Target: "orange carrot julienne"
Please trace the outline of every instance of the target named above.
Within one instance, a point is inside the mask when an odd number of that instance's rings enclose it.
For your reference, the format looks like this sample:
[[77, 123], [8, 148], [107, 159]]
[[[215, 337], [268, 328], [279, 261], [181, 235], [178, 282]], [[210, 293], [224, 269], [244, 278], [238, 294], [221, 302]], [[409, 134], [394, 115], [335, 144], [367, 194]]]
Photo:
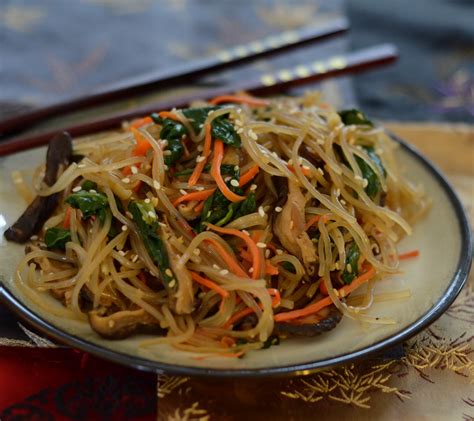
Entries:
[[144, 156], [152, 147], [148, 140], [139, 132], [139, 130], [134, 127], [131, 127], [131, 131], [134, 135], [136, 141], [136, 145], [133, 151], [133, 155], [136, 156]]
[[241, 176], [239, 182], [239, 186], [241, 187], [248, 183], [249, 182], [258, 174], [260, 169], [258, 165], [256, 165], [252, 167]]
[[210, 196], [214, 193], [215, 189], [209, 189], [207, 190], [198, 191], [186, 194], [179, 197], [173, 202], [173, 206], [177, 207], [176, 206], [183, 202], [196, 200], [198, 201], [207, 199]]
[[274, 308], [279, 306], [281, 302], [281, 298], [279, 290], [275, 288], [269, 288], [267, 290], [270, 295], [270, 296], [274, 296], [274, 297], [272, 301], [272, 307]]
[[200, 202], [194, 209], [195, 212], [197, 213], [201, 213], [201, 211], [202, 211], [204, 207], [205, 202], [204, 200]]
[[[329, 296], [302, 309], [295, 310], [278, 314], [274, 316], [274, 320], [278, 322], [285, 322], [317, 313], [324, 308], [334, 304]], [[344, 297], [346, 296], [369, 280], [375, 275], [375, 269], [371, 267], [367, 271], [354, 280], [350, 284], [343, 287], [338, 290], [338, 295]]]
[[223, 96], [218, 96], [214, 98], [209, 101], [210, 104], [215, 105], [222, 103], [242, 103], [255, 106], [267, 106], [270, 102], [267, 100], [262, 99], [249, 96], [227, 95], [221, 95]]
[[148, 117], [141, 118], [133, 121], [130, 125], [131, 127], [138, 128], [144, 126], [144, 125], [152, 123], [154, 121], [150, 118], [152, 117], [146, 116]]
[[70, 228], [70, 224], [72, 212], [72, 209], [69, 205], [66, 209], [65, 214], [63, 225], [63, 226], [65, 229], [69, 229]]
[[164, 118], [166, 118], [177, 121], [181, 121], [180, 120], [177, 115], [172, 112], [168, 111], [162, 111], [158, 113], [159, 117]]
[[214, 291], [220, 295], [224, 298], [226, 298], [229, 296], [229, 292], [218, 285], [214, 282], [197, 274], [196, 272], [190, 271], [191, 278], [196, 282], [201, 285], [202, 285]]
[[191, 176], [188, 181], [189, 186], [194, 186], [197, 182], [205, 166], [207, 159], [210, 154], [211, 144], [212, 140], [211, 131], [211, 124], [206, 122], [205, 129], [205, 137], [203, 155], [204, 159], [202, 161], [198, 162]]
[[242, 259], [250, 263], [252, 263], [252, 255], [248, 251], [243, 248], [242, 249], [240, 252], [240, 256], [242, 257]]
[[305, 227], [305, 231], [306, 231], [312, 226], [317, 223], [321, 218], [323, 223], [327, 223], [330, 217], [328, 214], [324, 214], [326, 215], [316, 215], [312, 217], [306, 222]]
[[249, 278], [247, 274], [242, 268], [234, 257], [217, 241], [213, 239], [207, 239], [204, 241], [211, 243], [211, 245], [218, 254], [222, 257], [224, 261], [232, 272], [237, 275], [245, 278]]
[[399, 255], [399, 260], [403, 260], [411, 258], [417, 257], [420, 255], [420, 251], [418, 250], [412, 250], [414, 251], [407, 252]]
[[272, 275], [278, 275], [279, 273], [279, 272], [278, 268], [271, 264], [269, 260], [266, 260], [265, 263], [265, 274]]
[[227, 348], [228, 348], [232, 347], [236, 345], [236, 343], [234, 339], [228, 336], [223, 336], [221, 339], [220, 343]]
[[220, 169], [224, 155], [224, 143], [220, 140], [216, 140], [214, 147], [214, 156], [212, 162], [211, 170], [211, 174], [220, 190], [227, 199], [232, 202], [236, 202], [241, 201], [246, 197], [238, 195], [231, 191], [223, 179], [221, 174]]
[[[302, 171], [303, 175], [307, 176], [311, 175], [311, 170], [308, 168], [307, 168], [300, 166], [300, 167]], [[288, 168], [291, 172], [295, 173], [296, 171], [293, 165], [289, 164], [288, 163]]]
[[260, 271], [263, 265], [261, 253], [255, 242], [246, 234], [236, 229], [226, 228], [219, 227], [211, 224], [207, 224], [207, 226], [214, 231], [224, 234], [236, 236], [244, 241], [252, 255], [252, 269], [253, 267], [252, 278], [257, 280], [260, 276]]
[[247, 307], [233, 314], [227, 321], [223, 326], [224, 329], [228, 329], [236, 322], [248, 315], [254, 313], [253, 309], [249, 307]]

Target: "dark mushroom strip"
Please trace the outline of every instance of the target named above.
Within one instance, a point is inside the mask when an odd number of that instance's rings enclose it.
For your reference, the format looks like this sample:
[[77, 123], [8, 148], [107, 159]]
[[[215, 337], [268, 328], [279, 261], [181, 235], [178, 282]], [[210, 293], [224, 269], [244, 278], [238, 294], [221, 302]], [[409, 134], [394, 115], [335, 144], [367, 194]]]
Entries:
[[[20, 243], [24, 243], [40, 230], [44, 223], [52, 214], [58, 205], [60, 197], [60, 192], [49, 196], [37, 196], [18, 219], [5, 233], [7, 240]], [[70, 163], [72, 156], [72, 137], [65, 132], [58, 135], [51, 140], [48, 146], [45, 175], [43, 180], [48, 186], [52, 186], [56, 181], [59, 175]]]
[[307, 318], [300, 322], [295, 321], [288, 323], [277, 322], [274, 326], [274, 333], [284, 336], [298, 336], [313, 337], [329, 331], [335, 328], [342, 318], [342, 315], [336, 307], [332, 306], [323, 310], [314, 317], [314, 315], [311, 319]]
[[88, 313], [89, 322], [94, 331], [106, 339], [123, 339], [132, 335], [142, 333], [151, 333], [161, 335], [167, 332], [160, 327], [158, 320], [142, 309], [132, 311], [128, 310], [119, 311], [108, 316], [102, 315], [104, 311], [100, 309]]

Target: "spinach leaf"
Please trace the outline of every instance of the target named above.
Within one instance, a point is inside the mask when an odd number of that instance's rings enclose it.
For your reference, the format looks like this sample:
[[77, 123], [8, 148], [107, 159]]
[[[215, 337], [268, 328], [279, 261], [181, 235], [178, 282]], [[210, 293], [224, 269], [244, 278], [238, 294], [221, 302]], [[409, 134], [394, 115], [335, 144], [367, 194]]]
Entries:
[[69, 195], [66, 201], [68, 203], [74, 208], [81, 210], [84, 220], [94, 215], [97, 215], [102, 223], [105, 221], [106, 212], [108, 208], [108, 200], [106, 196], [100, 193], [89, 191], [80, 190], [82, 191]]
[[[346, 257], [345, 266], [343, 271], [341, 275], [341, 278], [345, 284], [350, 284], [358, 275], [358, 262], [360, 258], [360, 250], [355, 242], [351, 242], [346, 248]], [[350, 265], [351, 271], [347, 271], [347, 265]]]
[[56, 249], [65, 250], [65, 246], [67, 242], [71, 241], [71, 233], [69, 230], [57, 227], [53, 227], [46, 230], [45, 236], [44, 238], [47, 248], [52, 249]]
[[138, 229], [138, 231], [147, 251], [154, 262], [158, 267], [164, 280], [165, 284], [168, 288], [172, 288], [176, 286], [176, 281], [173, 273], [170, 267], [168, 255], [164, 243], [158, 234], [159, 226], [158, 218], [155, 210], [152, 204], [141, 201], [134, 201], [129, 204], [128, 209], [131, 213], [134, 221]]
[[373, 123], [366, 117], [364, 113], [356, 109], [349, 109], [347, 110], [343, 110], [338, 113], [341, 118], [342, 122], [346, 125], [367, 125], [373, 127]]
[[[374, 198], [381, 189], [380, 181], [377, 175], [367, 163], [360, 157], [356, 156], [355, 158], [358, 165], [361, 170], [363, 178], [367, 179], [368, 183], [366, 187], [365, 186], [365, 191], [369, 197]], [[385, 177], [386, 172], [379, 157], [376, 153], [373, 147], [363, 146], [370, 159], [374, 164], [382, 173]]]
[[[239, 177], [240, 169], [235, 169], [235, 166], [230, 164], [222, 164], [221, 167], [221, 174], [225, 175], [229, 175], [233, 176], [233, 178], [239, 179]], [[191, 168], [190, 168], [174, 173], [174, 176], [182, 176], [191, 175], [194, 171], [195, 167]], [[211, 164], [206, 164], [203, 170], [204, 173], [209, 172], [211, 168]]]
[[254, 192], [250, 192], [245, 200], [241, 202], [236, 202], [239, 206], [233, 216], [233, 219], [236, 219], [254, 212], [258, 209], [257, 208], [256, 200]]
[[[225, 144], [236, 147], [241, 147], [241, 140], [235, 129], [233, 124], [228, 119], [227, 115], [222, 115], [213, 120], [211, 124], [212, 130], [212, 136], [213, 138], [222, 140]], [[196, 133], [200, 131], [207, 117], [209, 112], [222, 108], [218, 106], [217, 107], [189, 108], [182, 111], [185, 117], [191, 120], [190, 123]]]
[[88, 191], [93, 190], [97, 190], [97, 183], [94, 182], [90, 180], [86, 180], [82, 183], [81, 188], [82, 186], [82, 190]]
[[293, 264], [287, 261], [286, 261], [282, 263], [282, 267], [289, 272], [295, 274], [296, 272], [296, 270]]
[[172, 153], [168, 155], [165, 155], [164, 160], [165, 164], [169, 167], [173, 166], [182, 156], [184, 152], [184, 147], [182, 143], [182, 137], [188, 134], [187, 129], [180, 123], [171, 119], [158, 117], [160, 116], [156, 114], [152, 114], [151, 117], [156, 124], [163, 125], [159, 136], [163, 139], [167, 139], [168, 143], [167, 150]]
[[262, 348], [263, 349], [267, 349], [271, 347], [272, 346], [278, 345], [280, 344], [280, 340], [279, 336], [275, 335], [270, 335], [267, 340], [263, 343]]

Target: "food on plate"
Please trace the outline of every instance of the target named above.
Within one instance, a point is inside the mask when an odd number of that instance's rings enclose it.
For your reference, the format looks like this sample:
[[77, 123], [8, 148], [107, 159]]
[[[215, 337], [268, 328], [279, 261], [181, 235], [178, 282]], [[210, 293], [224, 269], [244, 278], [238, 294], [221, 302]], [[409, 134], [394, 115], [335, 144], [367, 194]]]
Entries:
[[[250, 350], [268, 347], [289, 336], [315, 336], [336, 328], [343, 316], [365, 323], [394, 323], [366, 312], [376, 300], [374, 286], [399, 270], [399, 260], [419, 255], [417, 250], [401, 255], [397, 250], [397, 242], [412, 231], [412, 225], [429, 209], [429, 201], [421, 188], [410, 184], [404, 177], [395, 152], [398, 145], [356, 108], [337, 112], [314, 92], [303, 96], [262, 99], [243, 94], [218, 97], [210, 101], [194, 103], [190, 108], [163, 111], [123, 124], [123, 129], [72, 140], [65, 132], [49, 144], [46, 164], [37, 171], [36, 197], [6, 235], [10, 241], [27, 242], [26, 253], [17, 270], [16, 282], [31, 301], [57, 316], [82, 320], [103, 338], [119, 339], [138, 334], [148, 334], [141, 343], [146, 348], [166, 343], [181, 350], [238, 358]], [[20, 179], [18, 191], [28, 197], [28, 187]], [[49, 306], [47, 299], [53, 296], [63, 306]]]

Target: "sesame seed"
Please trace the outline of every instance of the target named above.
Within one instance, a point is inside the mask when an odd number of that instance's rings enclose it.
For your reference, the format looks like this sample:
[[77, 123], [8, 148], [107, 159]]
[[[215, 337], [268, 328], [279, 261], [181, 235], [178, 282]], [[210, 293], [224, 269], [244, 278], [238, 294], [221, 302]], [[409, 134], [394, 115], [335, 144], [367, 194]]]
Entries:
[[248, 236], [250, 236], [249, 232], [246, 230], [242, 230], [242, 232]]
[[132, 174], [137, 174], [138, 172], [138, 168], [136, 166], [132, 166], [130, 167], [131, 169]]
[[147, 213], [149, 217], [154, 218], [156, 218], [156, 214], [154, 212], [150, 210], [151, 211], [147, 211], [149, 212]]
[[343, 198], [342, 200], [341, 198], [340, 203], [345, 206], [347, 203]]
[[130, 183], [130, 179], [127, 177], [126, 177], [122, 179], [122, 182], [126, 184]]
[[172, 288], [176, 285], [176, 281], [177, 280], [173, 279], [169, 282], [169, 287]]
[[257, 242], [257, 247], [262, 248], [266, 248], [267, 244], [266, 246], [266, 243], [261, 242]]
[[271, 253], [272, 252], [268, 249], [266, 249], [265, 252], [265, 258], [269, 258]]
[[364, 188], [368, 186], [368, 181], [365, 177], [363, 180], [363, 186]]
[[169, 150], [165, 150], [164, 152], [163, 150], [163, 155], [166, 156], [168, 156], [172, 155], [172, 152]]
[[336, 296], [339, 296], [338, 290], [334, 288], [333, 287], [333, 291]]
[[220, 270], [220, 268], [217, 264], [213, 264], [212, 267], [217, 270]]
[[340, 194], [340, 190], [338, 187], [335, 192], [336, 197], [339, 197], [341, 193]]
[[255, 191], [257, 189], [257, 185], [256, 184], [252, 184], [250, 187], [250, 191]]
[[153, 197], [152, 199], [152, 203], [154, 207], [157, 207], [158, 203], [159, 202], [157, 197]]
[[197, 248], [193, 250], [193, 254], [197, 256], [201, 255], [200, 254], [200, 249]]
[[161, 185], [158, 181], [154, 180], [153, 182], [153, 186], [156, 190], [160, 190], [161, 189]]
[[90, 189], [89, 192], [93, 193], [97, 193], [98, 192], [94, 189]]
[[250, 129], [248, 132], [248, 136], [252, 139], [254, 140], [258, 140], [258, 136], [257, 135], [254, 131]]
[[362, 181], [363, 180], [361, 176], [357, 175], [354, 176], [355, 180], [360, 181]]
[[284, 253], [283, 250], [279, 249], [276, 249], [276, 254], [278, 255], [282, 255]]
[[322, 175], [324, 175], [324, 172], [322, 168], [318, 168], [318, 172]]
[[278, 206], [274, 208], [275, 212], [279, 213], [283, 210], [282, 207]]
[[124, 250], [119, 250], [118, 253], [119, 255], [124, 256], [125, 256], [126, 252], [122, 251]]
[[124, 232], [128, 230], [128, 226], [126, 225], [122, 225], [122, 227], [121, 228], [123, 232], [124, 230]]
[[167, 225], [165, 223], [161, 222], [159, 222], [159, 225], [162, 227], [167, 227]]
[[229, 271], [226, 269], [221, 270], [220, 273], [219, 271], [220, 275], [226, 276], [225, 275], [229, 274]]
[[75, 192], [80, 192], [78, 191], [82, 190], [82, 187], [81, 186], [77, 186], [73, 188], [72, 191]]
[[238, 187], [239, 185], [239, 181], [235, 179], [232, 179], [230, 182], [231, 185], [235, 187]]
[[305, 170], [310, 170], [310, 167], [306, 165], [304, 165], [301, 167]]
[[203, 123], [199, 124], [199, 128], [201, 129], [205, 126], [202, 124]]
[[241, 134], [243, 133], [243, 128], [238, 128], [236, 131], [236, 133]]
[[198, 151], [201, 152], [202, 152], [204, 148], [203, 149], [203, 145], [198, 145], [197, 148]]
[[180, 189], [179, 191], [182, 195], [186, 195], [187, 193], [184, 189]]
[[346, 270], [348, 273], [352, 273], [352, 268], [351, 264], [347, 264], [346, 266]]
[[198, 191], [203, 191], [205, 188], [202, 186], [197, 186], [195, 189]]
[[139, 257], [137, 254], [135, 254], [132, 259], [133, 264], [134, 263], [137, 262], [137, 261]]
[[30, 238], [30, 240], [34, 241], [38, 240], [38, 236], [36, 235], [32, 235]]
[[261, 217], [264, 217], [265, 216], [265, 212], [262, 206], [261, 205], [258, 209], [258, 212]]
[[84, 168], [87, 166], [84, 164], [80, 164], [79, 163], [78, 168]]
[[143, 201], [148, 204], [152, 202], [151, 201], [149, 198], [147, 198]]
[[207, 159], [203, 156], [197, 156], [196, 161], [198, 163], [205, 161]]
[[249, 274], [250, 273], [253, 273], [254, 272], [254, 268], [252, 267], [248, 269]]
[[167, 268], [165, 271], [165, 273], [168, 277], [172, 277], [173, 275], [173, 274], [171, 270], [172, 269]]

